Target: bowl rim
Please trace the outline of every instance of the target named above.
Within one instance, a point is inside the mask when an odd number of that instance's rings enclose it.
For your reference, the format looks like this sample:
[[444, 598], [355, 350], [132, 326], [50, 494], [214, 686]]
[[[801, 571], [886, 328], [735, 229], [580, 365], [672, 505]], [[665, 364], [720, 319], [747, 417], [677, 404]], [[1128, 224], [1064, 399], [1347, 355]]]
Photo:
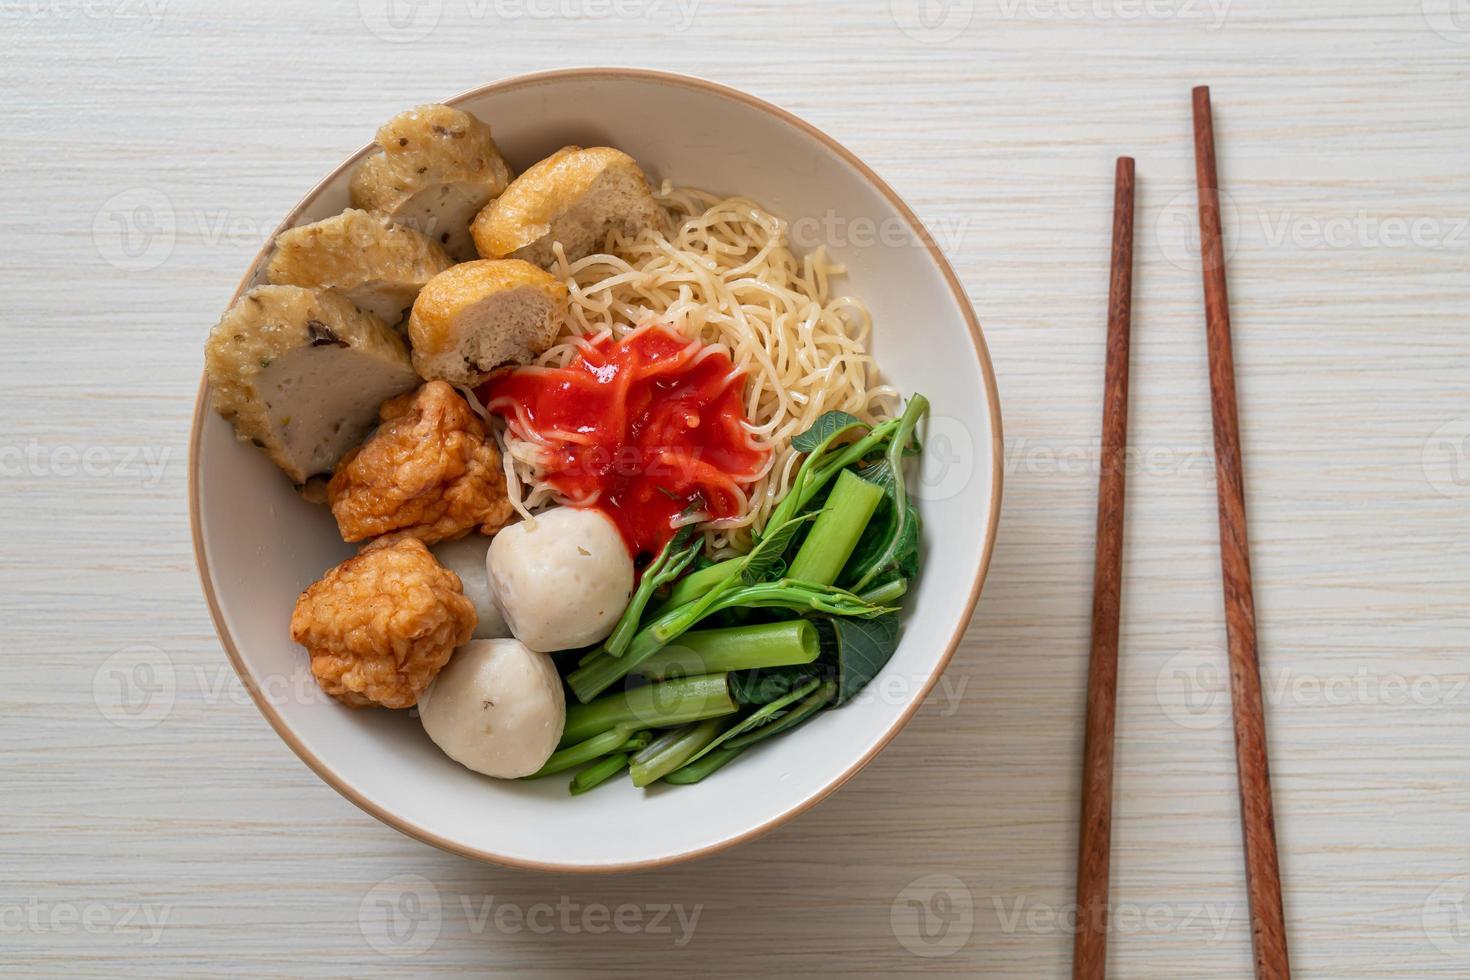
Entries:
[[[208, 376], [201, 377], [191, 424], [188, 465], [188, 505], [195, 562], [216, 633], [237, 674], [273, 730], [317, 776], [360, 809], [408, 837], [467, 858], [513, 868], [552, 872], [610, 873], [654, 869], [716, 854], [765, 834], [819, 804], [869, 764], [911, 720], [953, 658], [973, 616], [991, 562], [1001, 507], [1003, 476], [1003, 453], [1001, 411], [996, 378], [981, 327], [958, 276], [917, 215], [876, 172], [831, 136], [787, 110], [735, 88], [693, 75], [632, 67], [586, 66], [519, 74], [467, 90], [443, 101], [452, 106], [488, 93], [506, 92], [555, 80], [630, 79], [700, 91], [759, 110], [813, 138], [852, 167], [897, 210], [917, 234], [944, 277], [966, 321], [977, 361], [986, 383], [991, 432], [991, 494], [983, 551], [976, 576], [958, 624], [935, 668], [910, 703], [858, 760], [807, 798], [756, 826], [714, 844], [653, 858], [610, 864], [578, 864], [528, 860], [468, 846], [407, 820], [368, 799], [305, 746], [254, 683], [223, 618], [206, 558], [200, 510], [199, 448], [208, 407]], [[246, 290], [277, 239], [315, 199], [361, 161], [377, 144], [369, 142], [344, 160], [297, 202], [264, 242], [226, 306], [234, 304]]]

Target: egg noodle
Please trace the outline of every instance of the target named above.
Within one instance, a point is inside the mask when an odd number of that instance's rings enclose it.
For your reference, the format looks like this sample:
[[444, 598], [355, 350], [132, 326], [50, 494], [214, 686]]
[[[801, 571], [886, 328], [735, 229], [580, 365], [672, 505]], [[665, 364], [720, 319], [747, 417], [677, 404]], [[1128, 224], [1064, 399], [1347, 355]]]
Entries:
[[[747, 488], [742, 516], [709, 523], [705, 530], [708, 550], [716, 556], [745, 551], [789, 487], [799, 458], [790, 441], [827, 411], [841, 410], [870, 422], [893, 415], [900, 399], [896, 388], [880, 383], [876, 364], [866, 349], [872, 320], [866, 307], [853, 297], [832, 294], [831, 280], [846, 270], [828, 259], [822, 247], [800, 258], [789, 247], [786, 223], [746, 198], [725, 198], [664, 183], [657, 196], [670, 218], [667, 230], [647, 229], [633, 239], [610, 235], [609, 251], [568, 263], [559, 243], [552, 272], [568, 284], [570, 316], [557, 340], [535, 363], [556, 368], [572, 362], [586, 338], [609, 332], [618, 339], [651, 322], [665, 323], [691, 339], [722, 348], [746, 377], [743, 396], [752, 442], [771, 451], [767, 470]], [[541, 477], [539, 447], [526, 425], [499, 425], [512, 504], [524, 515], [563, 500]]]

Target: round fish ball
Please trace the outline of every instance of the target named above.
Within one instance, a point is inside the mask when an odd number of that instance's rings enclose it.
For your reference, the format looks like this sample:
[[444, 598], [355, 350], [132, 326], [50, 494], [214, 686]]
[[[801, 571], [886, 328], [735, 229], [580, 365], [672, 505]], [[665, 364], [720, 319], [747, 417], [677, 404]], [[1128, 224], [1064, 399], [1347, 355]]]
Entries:
[[608, 637], [633, 594], [634, 564], [620, 533], [607, 517], [597, 510], [558, 507], [499, 531], [489, 548], [488, 569], [492, 593], [512, 633], [531, 650], [550, 652], [587, 646]]
[[420, 716], [427, 735], [451, 758], [475, 772], [498, 778], [517, 778], [535, 773], [556, 749], [565, 724], [565, 702], [561, 680], [549, 655], [532, 651], [515, 639], [472, 640], [459, 649], [418, 701]]
[[492, 539], [478, 534], [471, 534], [462, 538], [436, 544], [429, 549], [443, 566], [456, 574], [461, 580], [464, 594], [474, 605], [478, 618], [478, 623], [473, 635], [476, 639], [509, 638], [511, 633], [492, 597], [488, 576], [488, 550]]

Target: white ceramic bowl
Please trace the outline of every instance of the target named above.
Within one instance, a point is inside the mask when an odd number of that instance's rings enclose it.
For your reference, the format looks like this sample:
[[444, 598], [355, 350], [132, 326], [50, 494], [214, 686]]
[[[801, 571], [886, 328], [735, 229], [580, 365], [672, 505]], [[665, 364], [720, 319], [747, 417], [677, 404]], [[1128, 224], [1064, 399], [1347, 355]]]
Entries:
[[[859, 700], [818, 718], [790, 737], [763, 745], [699, 785], [643, 792], [621, 779], [582, 798], [569, 798], [563, 777], [531, 782], [496, 781], [476, 775], [441, 755], [409, 711], [348, 710], [320, 694], [287, 627], [297, 593], [350, 553], [325, 510], [303, 502], [263, 454], [235, 440], [229, 425], [209, 410], [202, 386], [191, 440], [190, 505], [197, 561], [221, 642], [260, 708], [283, 739], [329, 784], [372, 815], [416, 838], [477, 859], [533, 868], [592, 871], [646, 868], [716, 851], [759, 834], [810, 807], [862, 768], [902, 728], [950, 660], [972, 615], [988, 565], [1000, 507], [1001, 433], [995, 380], [978, 325], [950, 266], [897, 195], [851, 153], [808, 124], [748, 95], [695, 78], [629, 69], [575, 69], [507, 79], [449, 101], [487, 120], [508, 160], [518, 171], [565, 144], [616, 145], [638, 159], [652, 178], [752, 198], [791, 221], [796, 245], [822, 240], [851, 273], [843, 288], [864, 299], [875, 317], [874, 348], [886, 377], [906, 392], [921, 391], [935, 406], [919, 493], [925, 526], [922, 580], [906, 599], [905, 628], [896, 656]], [[365, 146], [311, 191], [283, 222], [283, 228], [327, 217], [347, 207], [349, 174], [369, 148]], [[269, 241], [240, 290], [254, 284], [269, 250]], [[382, 120], [364, 118], [360, 130], [369, 136]]]

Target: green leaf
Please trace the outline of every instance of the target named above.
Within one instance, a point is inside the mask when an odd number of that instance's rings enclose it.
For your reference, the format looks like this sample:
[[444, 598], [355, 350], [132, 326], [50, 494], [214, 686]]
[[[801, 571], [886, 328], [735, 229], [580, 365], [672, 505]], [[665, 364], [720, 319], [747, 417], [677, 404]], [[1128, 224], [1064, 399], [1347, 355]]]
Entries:
[[900, 578], [912, 578], [918, 570], [920, 524], [918, 512], [909, 502], [904, 481], [904, 461], [915, 428], [928, 411], [928, 401], [917, 394], [910, 401], [901, 419], [899, 428], [882, 458], [862, 467], [857, 475], [882, 487], [887, 500], [880, 517], [875, 517], [859, 542], [840, 581], [855, 592], [862, 592]]
[[815, 679], [820, 679], [832, 672], [827, 664], [814, 664], [754, 669], [732, 672], [729, 676], [732, 697], [739, 703], [749, 705], [763, 705], [779, 699]]
[[807, 522], [814, 520], [817, 514], [813, 512], [791, 518], [774, 527], [769, 527], [766, 532], [742, 561], [740, 577], [745, 584], [752, 585], [769, 578], [777, 578], [784, 572], [786, 565], [784, 556], [796, 535]]
[[854, 698], [883, 668], [896, 651], [899, 635], [899, 622], [895, 615], [891, 614], [868, 620], [833, 618], [816, 621], [830, 628], [823, 630], [824, 651], [820, 663], [824, 662], [836, 671], [837, 686], [833, 706], [839, 706]]
[[685, 766], [690, 765], [733, 738], [772, 722], [781, 717], [790, 706], [812, 694], [823, 682], [818, 678], [812, 678], [809, 682], [793, 690], [784, 696], [765, 705], [732, 726], [686, 761]]
[[730, 750], [741, 750], [766, 739], [794, 729], [813, 717], [830, 704], [837, 687], [835, 682], [830, 680], [825, 682], [804, 700], [787, 711], [779, 718], [750, 732], [729, 740], [724, 747]]
[[865, 423], [849, 413], [838, 411], [832, 411], [824, 414], [815, 421], [812, 426], [792, 439], [792, 447], [800, 452], [811, 453], [829, 444], [837, 437], [855, 427], [867, 428]]

